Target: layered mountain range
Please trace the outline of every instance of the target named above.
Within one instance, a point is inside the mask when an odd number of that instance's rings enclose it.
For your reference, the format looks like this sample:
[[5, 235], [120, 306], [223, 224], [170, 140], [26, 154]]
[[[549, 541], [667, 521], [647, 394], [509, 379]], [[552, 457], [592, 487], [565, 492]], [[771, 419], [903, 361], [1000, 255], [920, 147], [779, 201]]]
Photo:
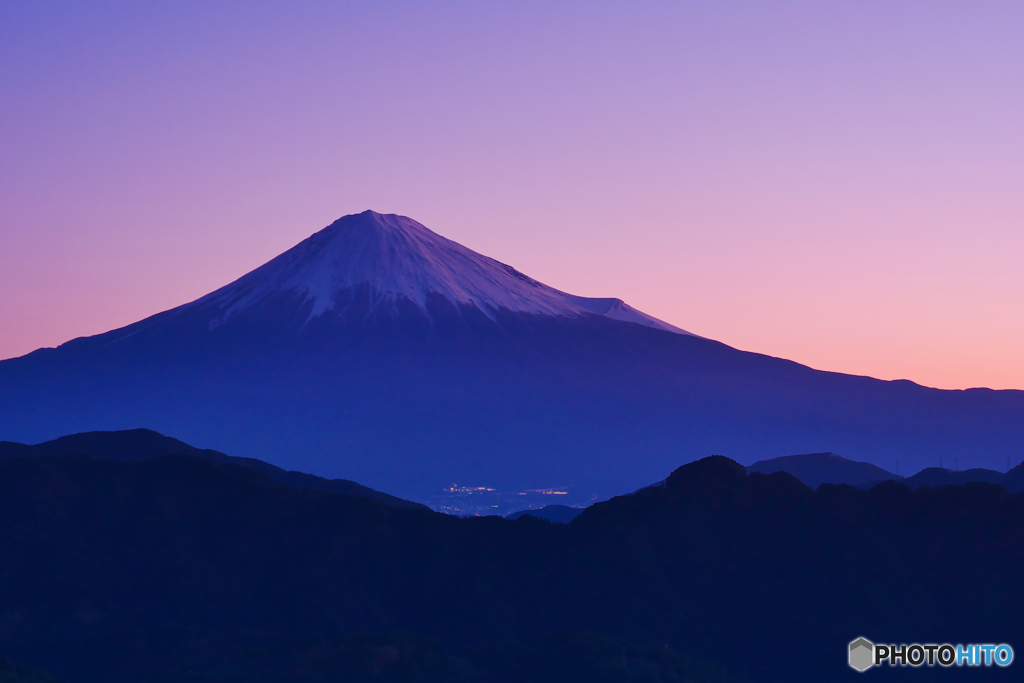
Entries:
[[[513, 521], [497, 517], [463, 518], [389, 505], [368, 498], [288, 486], [250, 468], [181, 454], [125, 462], [76, 455], [0, 458], [0, 653], [24, 666], [45, 667], [57, 680], [78, 683], [180, 682], [297, 683], [615, 683], [623, 681], [726, 683], [864, 680], [847, 663], [847, 643], [862, 635], [876, 642], [1024, 642], [1022, 574], [1024, 567], [1024, 497], [984, 483], [917, 490], [889, 481], [867, 491], [826, 484], [813, 491], [788, 473], [751, 473], [725, 457], [707, 457], [674, 470], [661, 485], [593, 505], [564, 525], [526, 514]], [[1012, 667], [881, 668], [870, 676], [896, 671], [914, 681], [1013, 680]], [[0, 658], [0, 681], [13, 680]]]
[[409, 218], [367, 212], [342, 218], [256, 270], [198, 300], [114, 331], [0, 362], [0, 439], [33, 443], [76, 432], [147, 427], [223, 451], [330, 478], [347, 479], [414, 500], [425, 500], [445, 488], [482, 486], [510, 493], [556, 487], [569, 492], [558, 502], [572, 505], [638, 489], [681, 463], [718, 452], [745, 463], [794, 452], [833, 452], [891, 469], [897, 460], [908, 472], [958, 458], [961, 466], [1001, 469], [1024, 452], [1024, 391], [949, 391], [814, 370], [786, 360], [740, 351], [658, 320], [612, 298], [590, 298], [564, 293], [436, 234]]

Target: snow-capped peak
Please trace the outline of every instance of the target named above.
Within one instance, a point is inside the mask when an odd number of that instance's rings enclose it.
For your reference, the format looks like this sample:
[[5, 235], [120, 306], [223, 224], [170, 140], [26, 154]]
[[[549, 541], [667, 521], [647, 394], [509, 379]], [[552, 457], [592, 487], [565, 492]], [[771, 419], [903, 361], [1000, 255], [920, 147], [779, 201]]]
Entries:
[[475, 306], [492, 318], [501, 309], [519, 313], [575, 317], [590, 313], [682, 334], [691, 334], [634, 309], [617, 299], [598, 299], [573, 296], [543, 284], [506, 265], [434, 233], [416, 221], [403, 216], [366, 211], [359, 214], [345, 216], [249, 274], [196, 302], [221, 304], [222, 320], [275, 292], [300, 292], [312, 305], [310, 319], [334, 309], [337, 293], [367, 284], [378, 305], [404, 296], [426, 312], [428, 295], [439, 294], [454, 303]]

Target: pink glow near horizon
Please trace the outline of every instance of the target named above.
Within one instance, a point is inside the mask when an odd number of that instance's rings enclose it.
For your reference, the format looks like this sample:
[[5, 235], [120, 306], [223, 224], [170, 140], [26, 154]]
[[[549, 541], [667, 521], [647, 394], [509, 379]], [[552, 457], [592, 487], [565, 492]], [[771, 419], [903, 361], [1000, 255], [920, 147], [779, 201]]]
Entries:
[[114, 328], [196, 298], [240, 276], [342, 215], [368, 209], [409, 215], [432, 229], [560, 289], [586, 296], [618, 296], [637, 308], [703, 336], [821, 368], [946, 387], [1024, 388], [1024, 40], [1024, 5], [1014, 2], [526, 3], [503, 9], [466, 3], [346, 3], [186, 3], [159, 10], [148, 5], [4, 5], [0, 19], [0, 359]]

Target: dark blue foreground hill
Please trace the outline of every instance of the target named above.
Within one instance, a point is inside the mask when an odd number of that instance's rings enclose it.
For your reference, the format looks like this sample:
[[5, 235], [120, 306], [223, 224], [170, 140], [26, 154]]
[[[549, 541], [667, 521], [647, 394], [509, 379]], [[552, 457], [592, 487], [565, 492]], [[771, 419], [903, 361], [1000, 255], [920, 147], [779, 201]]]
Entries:
[[[291, 683], [312, 683], [331, 670], [337, 680], [361, 680], [354, 669], [376, 661], [377, 680], [428, 681], [426, 664], [483, 672], [475, 679], [448, 676], [447, 681], [568, 683], [622, 680], [690, 680], [696, 683], [731, 680], [714, 667], [702, 669], [691, 662], [712, 661], [761, 683], [861, 680], [846, 664], [846, 644], [860, 635], [877, 642], [1023, 642], [1024, 498], [987, 483], [916, 490], [890, 481], [867, 491], [825, 484], [815, 492], [788, 474], [750, 474], [729, 458], [707, 458], [677, 469], [662, 485], [593, 505], [567, 525], [534, 519], [464, 518], [389, 506], [368, 499], [284, 486], [252, 469], [190, 456], [164, 456], [139, 462], [120, 462], [84, 456], [41, 456], [0, 459], [0, 652], [25, 666], [44, 667], [59, 679], [81, 683], [156, 680], [274, 681], [267, 672], [288, 671]], [[933, 670], [937, 680], [1006, 680], [1007, 670]], [[398, 665], [411, 660], [424, 663], [417, 674]], [[676, 678], [649, 678], [659, 671], [674, 671]]]
[[515, 520], [525, 515], [527, 515], [546, 520], [550, 522], [566, 524], [572, 521], [582, 513], [583, 509], [562, 505], [549, 505], [539, 508], [519, 511], [506, 516], [507, 519]]
[[260, 268], [206, 297], [115, 331], [0, 362], [0, 439], [32, 443], [75, 432], [124, 429], [142, 425], [223, 451], [330, 478], [343, 478], [421, 501], [453, 485], [493, 488], [502, 493], [566, 486], [570, 506], [633, 490], [659, 479], [676, 464], [710, 453], [723, 453], [747, 463], [767, 452], [840, 452], [850, 458], [884, 464], [898, 460], [910, 471], [958, 457], [964, 467], [1000, 468], [1024, 444], [1024, 391], [947, 391], [820, 371], [693, 336], [613, 300], [578, 297], [550, 288], [509, 267], [442, 238], [407, 218], [368, 213], [343, 218]]
[[166, 455], [187, 455], [199, 457], [220, 464], [231, 464], [255, 470], [282, 484], [302, 489], [310, 489], [371, 499], [391, 506], [416, 509], [428, 509], [426, 506], [389, 495], [347, 480], [331, 480], [300, 472], [288, 471], [256, 459], [231, 456], [209, 449], [199, 449], [183, 442], [148, 429], [135, 429], [109, 432], [91, 432], [64, 436], [54, 440], [34, 445], [0, 441], [0, 459], [16, 457], [83, 455], [123, 462], [138, 462]]
[[771, 475], [776, 472], [786, 472], [793, 475], [812, 488], [816, 488], [823, 483], [844, 484], [855, 486], [877, 483], [888, 480], [901, 480], [901, 477], [870, 463], [853, 461], [833, 453], [814, 453], [779, 457], [756, 462], [746, 468], [748, 472], [758, 472]]
[[936, 467], [926, 468], [910, 477], [901, 477], [869, 463], [852, 461], [832, 453], [816, 453], [781, 457], [759, 461], [747, 467], [747, 471], [768, 474], [783, 472], [793, 475], [812, 488], [816, 488], [824, 483], [835, 484], [844, 484], [861, 488], [870, 488], [886, 481], [898, 481], [911, 488], [956, 485], [971, 483], [989, 483], [998, 485], [1013, 493], [1024, 492], [1024, 465], [1019, 465], [1005, 473], [982, 468], [976, 468], [960, 471]]
[[905, 485], [915, 488], [922, 486], [937, 486], [960, 485], [970, 483], [989, 483], [998, 485], [1014, 493], [1024, 492], [1024, 465], [1020, 465], [1006, 473], [980, 468], [976, 468], [960, 471], [952, 471], [941, 468], [927, 468], [910, 477], [902, 480]]

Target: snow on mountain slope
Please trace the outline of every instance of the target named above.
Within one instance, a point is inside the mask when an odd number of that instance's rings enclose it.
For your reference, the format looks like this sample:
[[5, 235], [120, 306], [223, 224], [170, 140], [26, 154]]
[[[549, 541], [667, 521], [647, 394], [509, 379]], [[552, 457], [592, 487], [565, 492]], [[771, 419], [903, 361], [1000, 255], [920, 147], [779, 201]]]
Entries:
[[590, 298], [574, 296], [540, 283], [512, 268], [440, 236], [408, 217], [367, 212], [343, 217], [286, 252], [230, 284], [184, 307], [218, 305], [222, 312], [215, 325], [272, 294], [293, 292], [312, 302], [310, 319], [335, 309], [339, 293], [367, 284], [374, 296], [373, 307], [405, 297], [426, 312], [429, 295], [438, 294], [457, 304], [475, 306], [492, 319], [501, 308], [516, 313], [572, 317], [595, 314], [686, 335], [691, 333], [649, 316], [614, 298]]
[[589, 298], [570, 296], [574, 303], [587, 311], [613, 319], [635, 323], [683, 335], [696, 336], [691, 333], [642, 312], [624, 303], [621, 299], [613, 298]]

